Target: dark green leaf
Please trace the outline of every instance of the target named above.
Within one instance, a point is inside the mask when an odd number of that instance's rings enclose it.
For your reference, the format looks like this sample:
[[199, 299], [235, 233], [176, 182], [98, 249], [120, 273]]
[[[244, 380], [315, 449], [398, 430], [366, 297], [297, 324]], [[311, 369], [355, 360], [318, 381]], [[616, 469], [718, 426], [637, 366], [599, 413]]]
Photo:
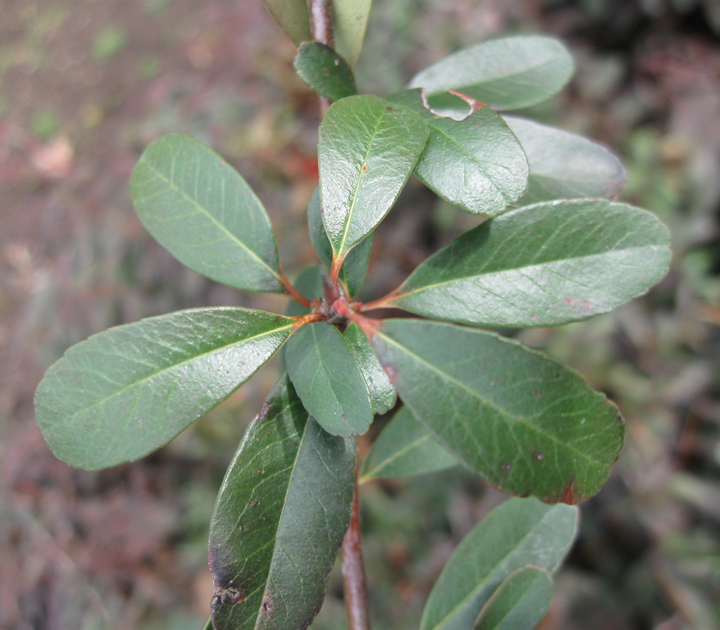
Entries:
[[524, 108], [543, 102], [558, 93], [568, 82], [574, 71], [573, 61], [566, 48], [556, 39], [538, 36], [515, 36], [485, 42], [460, 50], [420, 72], [410, 81], [409, 88], [424, 87], [431, 98], [431, 105], [440, 107], [448, 102], [455, 103], [440, 95], [450, 90], [457, 91], [498, 109], [509, 110]]
[[326, 431], [334, 435], [348, 436], [364, 434], [372, 421], [373, 415], [367, 387], [362, 373], [353, 354], [342, 335], [335, 327], [325, 322], [319, 322], [302, 327], [292, 337], [285, 350], [285, 358], [289, 376], [306, 409]]
[[267, 9], [283, 31], [296, 45], [300, 45], [301, 42], [311, 40], [312, 36], [311, 34], [307, 0], [263, 0]]
[[463, 539], [444, 568], [428, 599], [421, 623], [421, 630], [466, 630], [472, 627], [482, 608], [503, 580], [515, 570], [531, 564], [550, 572], [557, 568], [568, 552], [576, 534], [578, 513], [577, 508], [565, 505], [547, 506], [533, 499], [510, 499], [493, 510]]
[[74, 346], [50, 368], [38, 388], [35, 398], [37, 420], [47, 442], [57, 457], [75, 467], [94, 470], [138, 459], [163, 445], [226, 398], [272, 356], [292, 332], [293, 322], [285, 317], [259, 311], [228, 307], [186, 310], [110, 329]]
[[581, 136], [521, 118], [506, 116], [505, 120], [512, 131], [517, 137], [526, 153], [530, 167], [529, 188], [520, 203], [526, 205], [542, 201], [564, 198], [603, 197], [612, 198], [618, 194], [626, 179], [626, 171], [619, 159], [605, 148]]
[[426, 107], [420, 90], [410, 90], [394, 95], [390, 99], [409, 107], [421, 115], [428, 124], [430, 131], [426, 146], [415, 168], [415, 174], [431, 189], [444, 199], [470, 213], [492, 217], [498, 215], [525, 192], [528, 180], [528, 162], [524, 152], [517, 139], [500, 116], [488, 107], [482, 107], [462, 120], [438, 116]]
[[470, 324], [509, 327], [551, 326], [578, 320], [609, 311], [646, 291], [667, 273], [671, 255], [667, 230], [650, 212], [624, 204], [600, 200], [560, 200], [520, 208], [470, 230], [431, 257], [413, 272], [393, 301], [397, 306], [425, 316]]
[[146, 149], [135, 168], [130, 181], [130, 193], [139, 217], [152, 236], [186, 266], [214, 280], [240, 289], [269, 292], [284, 292], [280, 277], [277, 247], [271, 225], [262, 205], [242, 177], [218, 155], [202, 144], [186, 136], [173, 134], [161, 138]]
[[361, 53], [371, 6], [373, 0], [332, 0], [334, 19], [334, 30], [335, 48], [348, 62], [351, 67], [355, 66]]
[[368, 339], [356, 323], [350, 323], [344, 334], [345, 340], [353, 353], [366, 382], [374, 415], [375, 414], [383, 414], [393, 408], [397, 399], [396, 391], [376, 356]]
[[294, 62], [294, 66], [300, 78], [317, 93], [334, 101], [356, 94], [355, 80], [351, 69], [345, 60], [331, 48], [319, 42], [305, 42], [300, 47]]
[[324, 598], [328, 575], [348, 526], [354, 487], [355, 441], [328, 435], [306, 412], [288, 380], [282, 378], [248, 431], [227, 473], [218, 497], [210, 532], [210, 563], [216, 587], [212, 608], [215, 630], [244, 630], [257, 629], [294, 630], [307, 627], [318, 611]]
[[428, 134], [427, 124], [419, 115], [406, 108], [373, 96], [353, 96], [334, 103], [328, 111], [320, 127], [318, 144], [321, 198], [323, 220], [335, 254], [343, 260], [352, 247], [367, 237], [389, 211], [408, 179], [424, 147]]
[[538, 352], [491, 333], [437, 322], [395, 319], [387, 321], [373, 339], [373, 344], [384, 367], [391, 375], [400, 397], [416, 418], [426, 426], [438, 442], [469, 468], [503, 491], [522, 496], [534, 495], [547, 502], [578, 503], [598, 493], [623, 445], [624, 423], [616, 407], [603, 395], [592, 390], [580, 375]]
[[[317, 299], [321, 300], [323, 296], [323, 268], [317, 265], [313, 265], [305, 268], [300, 272], [294, 284], [295, 288], [310, 301]], [[301, 316], [309, 313], [310, 309], [293, 300], [288, 305], [285, 312], [287, 316], [294, 317]]]
[[[361, 288], [365, 279], [372, 250], [373, 235], [371, 234], [349, 252], [342, 267], [339, 278], [345, 287], [348, 297], [353, 297]], [[308, 220], [310, 237], [316, 252], [327, 269], [331, 269], [333, 253], [331, 245], [324, 227], [320, 202], [319, 189], [316, 189], [308, 208]]]
[[375, 442], [365, 462], [363, 475], [363, 479], [407, 477], [438, 471], [458, 464], [458, 460], [438, 444], [426, 428], [414, 418], [408, 407], [402, 407], [393, 417]]
[[551, 601], [553, 586], [551, 575], [545, 570], [531, 565], [517, 570], [506, 578], [483, 608], [476, 623], [474, 630], [533, 630], [542, 619], [547, 611]]

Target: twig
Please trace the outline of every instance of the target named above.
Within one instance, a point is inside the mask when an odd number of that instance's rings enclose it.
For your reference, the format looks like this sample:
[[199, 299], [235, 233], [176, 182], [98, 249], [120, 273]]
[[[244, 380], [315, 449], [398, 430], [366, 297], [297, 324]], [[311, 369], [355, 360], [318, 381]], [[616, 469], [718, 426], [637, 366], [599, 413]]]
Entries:
[[366, 580], [362, 554], [359, 503], [357, 474], [356, 472], [354, 494], [349, 528], [346, 534], [341, 548], [342, 562], [342, 572], [345, 602], [349, 623], [349, 630], [369, 630], [370, 626], [367, 605]]
[[287, 277], [282, 269], [280, 269], [280, 278], [281, 282], [292, 299], [299, 303], [306, 308], [312, 308], [311, 302], [294, 287]]

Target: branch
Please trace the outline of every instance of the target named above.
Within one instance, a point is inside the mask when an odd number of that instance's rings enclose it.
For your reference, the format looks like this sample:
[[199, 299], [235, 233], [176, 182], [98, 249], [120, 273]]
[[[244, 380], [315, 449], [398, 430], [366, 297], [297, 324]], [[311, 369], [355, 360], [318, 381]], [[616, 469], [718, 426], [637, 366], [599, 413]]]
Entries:
[[343, 582], [346, 610], [348, 614], [349, 630], [370, 630], [367, 606], [367, 599], [365, 573], [362, 555], [360, 518], [357, 473], [356, 471], [355, 486], [350, 523], [341, 548]]

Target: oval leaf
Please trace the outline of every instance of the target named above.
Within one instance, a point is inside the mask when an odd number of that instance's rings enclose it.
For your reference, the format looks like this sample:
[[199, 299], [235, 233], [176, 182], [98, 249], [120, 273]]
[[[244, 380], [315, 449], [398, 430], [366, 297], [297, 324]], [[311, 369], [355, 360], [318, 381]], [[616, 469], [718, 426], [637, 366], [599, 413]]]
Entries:
[[573, 74], [574, 66], [572, 58], [563, 44], [553, 38], [538, 36], [515, 36], [485, 42], [459, 50], [417, 74], [408, 85], [412, 88], [421, 87], [426, 89], [433, 106], [457, 105], [453, 98], [437, 98], [443, 93], [451, 90], [460, 92], [495, 108], [503, 110], [520, 109], [543, 102], [561, 91]]
[[426, 146], [415, 168], [415, 173], [431, 190], [450, 203], [470, 213], [491, 217], [498, 215], [525, 192], [528, 181], [528, 162], [524, 152], [517, 139], [500, 116], [488, 107], [481, 107], [462, 120], [439, 116], [427, 108], [420, 90], [409, 90], [390, 97], [394, 102], [398, 102], [416, 111], [427, 121], [430, 131]]
[[522, 205], [563, 198], [601, 197], [612, 198], [616, 196], [626, 181], [626, 171], [620, 160], [607, 149], [581, 136], [518, 117], [504, 116], [505, 121], [520, 142], [526, 154], [530, 166], [529, 187], [521, 201]]
[[362, 50], [368, 20], [373, 0], [332, 0], [334, 19], [334, 42], [336, 50], [346, 59], [351, 67], [355, 66]]
[[294, 66], [300, 78], [304, 82], [317, 93], [334, 101], [356, 94], [355, 80], [351, 69], [345, 60], [331, 48], [319, 42], [305, 42], [300, 47], [294, 62]]
[[307, 627], [318, 611], [324, 598], [328, 576], [348, 526], [354, 487], [355, 441], [328, 435], [306, 412], [288, 380], [282, 378], [264, 406], [263, 411], [250, 426], [223, 482], [212, 519], [210, 535], [210, 564], [215, 584], [212, 612], [215, 630], [261, 629], [294, 630]]
[[[339, 277], [345, 288], [348, 297], [355, 296], [364, 283], [372, 250], [373, 235], [371, 234], [350, 251], [342, 266]], [[333, 255], [332, 248], [323, 223], [322, 212], [320, 201], [319, 191], [317, 187], [308, 207], [308, 224], [311, 241], [321, 261], [327, 269], [331, 268]]]
[[406, 477], [434, 472], [454, 466], [460, 463], [450, 453], [437, 443], [425, 426], [417, 421], [407, 407], [402, 407], [383, 430], [375, 442], [365, 462], [362, 479]]
[[226, 398], [272, 356], [292, 332], [293, 320], [274, 314], [231, 307], [187, 310], [109, 329], [74, 346], [49, 369], [39, 386], [35, 398], [37, 420], [47, 443], [58, 458], [75, 467], [95, 470], [138, 459], [163, 445]]
[[406, 108], [373, 96], [352, 96], [335, 103], [329, 109], [320, 127], [318, 143], [322, 216], [335, 255], [342, 261], [351, 248], [365, 238], [380, 222], [391, 208], [408, 179], [424, 147], [428, 134], [427, 124], [419, 115]]
[[139, 218], [153, 237], [187, 267], [216, 281], [240, 289], [265, 292], [285, 292], [280, 277], [276, 242], [268, 217], [261, 203], [241, 176], [217, 154], [202, 144], [186, 136], [173, 134], [161, 138], [147, 148], [134, 169], [130, 182], [130, 193]]
[[351, 350], [365, 379], [374, 414], [383, 414], [393, 408], [397, 400], [397, 393], [376, 356], [369, 341], [357, 324], [351, 323], [344, 333], [344, 338]]
[[301, 43], [312, 39], [308, 9], [308, 4], [307, 0], [263, 0], [267, 9], [285, 34], [297, 45]]
[[373, 415], [366, 382], [353, 354], [342, 335], [335, 327], [325, 322], [319, 322], [302, 327], [292, 337], [285, 350], [285, 359], [289, 376], [300, 398], [308, 411], [326, 431], [334, 435], [348, 436], [364, 434], [372, 421]]
[[579, 320], [609, 311], [645, 292], [667, 274], [671, 255], [667, 229], [649, 212], [629, 205], [601, 200], [559, 200], [520, 208], [470, 230], [439, 251], [416, 269], [401, 288], [393, 303], [407, 310], [430, 317], [477, 325], [508, 327], [551, 326]]
[[616, 407], [601, 394], [591, 389], [580, 375], [538, 352], [491, 333], [437, 322], [398, 319], [386, 321], [372, 341], [385, 370], [395, 375], [393, 381], [403, 402], [443, 446], [469, 468], [503, 491], [522, 496], [534, 495], [547, 502], [579, 503], [597, 493], [606, 480], [623, 444], [624, 423]]
[[532, 566], [527, 566], [512, 573], [506, 578], [484, 607], [477, 620], [474, 630], [533, 630], [542, 619], [547, 611], [551, 601], [553, 587], [552, 578], [546, 570]]
[[514, 571], [530, 563], [549, 572], [554, 571], [567, 555], [576, 534], [578, 515], [577, 508], [565, 505], [547, 506], [533, 499], [510, 499], [493, 510], [462, 540], [444, 568], [428, 599], [421, 623], [421, 630], [466, 630], [472, 627], [482, 608], [504, 579]]

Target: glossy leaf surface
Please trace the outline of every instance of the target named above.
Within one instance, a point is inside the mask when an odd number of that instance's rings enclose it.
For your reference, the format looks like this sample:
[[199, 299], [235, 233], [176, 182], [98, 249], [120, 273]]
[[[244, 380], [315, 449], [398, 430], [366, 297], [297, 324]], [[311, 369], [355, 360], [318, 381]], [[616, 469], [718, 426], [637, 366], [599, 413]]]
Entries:
[[345, 60], [331, 48], [319, 42], [305, 42], [300, 47], [294, 62], [294, 66], [300, 78], [317, 93], [334, 101], [356, 94], [355, 80], [351, 69]]
[[444, 568], [428, 599], [421, 623], [421, 630], [465, 630], [472, 628], [481, 610], [504, 579], [516, 570], [530, 564], [550, 572], [557, 568], [569, 551], [577, 530], [577, 507], [563, 505], [547, 506], [534, 499], [515, 499], [505, 502], [493, 510], [462, 540]]
[[525, 192], [528, 180], [528, 162], [521, 146], [502, 118], [489, 107], [482, 107], [462, 120], [438, 116], [426, 107], [420, 90], [409, 90], [390, 97], [393, 101], [403, 104], [419, 114], [427, 121], [430, 130], [426, 146], [415, 168], [415, 174], [432, 190], [442, 198], [468, 212], [490, 217], [498, 215]]
[[130, 181], [130, 193], [139, 218], [153, 237], [187, 267], [221, 283], [250, 291], [285, 292], [280, 279], [277, 247], [269, 219], [261, 203], [241, 176], [217, 154], [202, 144], [186, 136], [173, 134], [161, 138], [147, 148], [136, 165]]
[[374, 414], [383, 414], [392, 409], [397, 400], [397, 393], [380, 363], [368, 339], [356, 323], [351, 323], [344, 333], [345, 340], [353, 353], [365, 380]]
[[285, 350], [285, 359], [289, 376], [306, 409], [324, 429], [333, 435], [349, 436], [362, 434], [366, 432], [373, 418], [371, 403], [364, 377], [353, 354], [342, 335], [335, 327], [325, 322], [319, 322], [302, 327], [292, 337]]
[[292, 321], [284, 317], [259, 311], [228, 307], [187, 310], [109, 329], [74, 346], [48, 370], [36, 393], [35, 402], [38, 423], [48, 444], [58, 458], [75, 467], [94, 470], [138, 459], [163, 445], [226, 398], [272, 356], [292, 332]]
[[373, 96], [353, 96], [334, 103], [328, 111], [320, 127], [318, 143], [322, 216], [334, 253], [342, 260], [350, 249], [370, 234], [391, 208], [408, 179], [424, 147], [428, 134], [427, 124], [419, 115], [409, 109]]
[[643, 293], [666, 275], [671, 257], [668, 231], [650, 212], [625, 204], [600, 200], [559, 200], [520, 208], [470, 230], [431, 257], [413, 272], [393, 303], [410, 311], [430, 317], [477, 325], [512, 327], [552, 326], [578, 320], [609, 311]]
[[459, 461], [436, 442], [426, 427], [415, 419], [407, 407], [402, 407], [383, 430], [373, 445], [364, 465], [363, 479], [406, 477], [434, 472], [457, 465]]
[[334, 19], [334, 41], [335, 48], [347, 61], [351, 67], [355, 66], [362, 50], [368, 20], [373, 0], [332, 0]]
[[[371, 234], [350, 251], [341, 269], [339, 278], [345, 287], [349, 297], [353, 297], [361, 288], [365, 279], [372, 250], [373, 235]], [[333, 253], [331, 245], [324, 227], [320, 202], [319, 189], [316, 190], [308, 207], [308, 224], [311, 241], [320, 259], [327, 269], [331, 269]]]
[[355, 441], [329, 435], [309, 416], [286, 378], [282, 378], [271, 394], [261, 413], [248, 429], [241, 445], [225, 476], [212, 520], [210, 535], [210, 563], [216, 587], [212, 608], [215, 630], [277, 629], [294, 630], [307, 627], [318, 611], [323, 600], [328, 576], [348, 525], [354, 486]]
[[312, 39], [309, 17], [307, 0], [263, 0], [266, 7], [280, 27], [283, 32], [297, 45]]
[[393, 381], [403, 402], [449, 452], [501, 490], [521, 496], [534, 495], [547, 502], [580, 502], [596, 494], [606, 480], [623, 444], [624, 423], [616, 407], [601, 394], [591, 389], [580, 375], [538, 352], [492, 333], [437, 322], [395, 319], [387, 321], [373, 339], [373, 344], [385, 369], [394, 375]]
[[524, 108], [543, 102], [558, 93], [567, 84], [574, 70], [574, 64], [566, 48], [558, 41], [552, 38], [539, 36], [515, 36], [485, 42], [462, 49], [437, 62], [416, 75], [409, 84], [410, 88], [424, 87], [431, 98], [431, 104], [441, 106], [447, 102], [455, 104], [454, 99], [441, 97], [443, 93], [451, 90], [459, 92], [485, 103], [496, 109], [509, 110]]
[[530, 166], [530, 173], [528, 190], [521, 200], [523, 206], [543, 201], [565, 198], [603, 197], [612, 198], [619, 193], [626, 180], [626, 171], [619, 159], [607, 149], [581, 136], [519, 117], [505, 116], [504, 119], [524, 149]]
[[527, 566], [512, 573], [506, 578], [484, 607], [477, 620], [474, 630], [533, 630], [542, 619], [547, 611], [551, 601], [553, 585], [551, 576], [546, 570], [532, 566]]

